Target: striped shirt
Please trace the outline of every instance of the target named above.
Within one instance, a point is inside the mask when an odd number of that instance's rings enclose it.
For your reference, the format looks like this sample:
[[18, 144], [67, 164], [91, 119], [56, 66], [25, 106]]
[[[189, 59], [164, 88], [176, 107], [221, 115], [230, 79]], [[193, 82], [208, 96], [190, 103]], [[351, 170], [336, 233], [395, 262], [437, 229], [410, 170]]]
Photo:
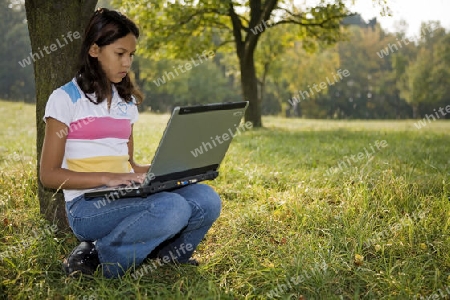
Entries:
[[[51, 117], [67, 125], [67, 128], [56, 133], [60, 138], [67, 137], [62, 165], [61, 167], [70, 170], [80, 172], [105, 172], [122, 173], [133, 172], [129, 160], [127, 143], [131, 134], [131, 124], [137, 121], [138, 111], [135, 103], [126, 103], [119, 95], [114, 85], [111, 106], [108, 111], [107, 100], [97, 105], [88, 100], [74, 79], [63, 86], [55, 90], [50, 96], [46, 106], [44, 119]], [[70, 201], [90, 190], [72, 190], [64, 189], [65, 200]], [[91, 99], [95, 99], [95, 94], [87, 94]]]

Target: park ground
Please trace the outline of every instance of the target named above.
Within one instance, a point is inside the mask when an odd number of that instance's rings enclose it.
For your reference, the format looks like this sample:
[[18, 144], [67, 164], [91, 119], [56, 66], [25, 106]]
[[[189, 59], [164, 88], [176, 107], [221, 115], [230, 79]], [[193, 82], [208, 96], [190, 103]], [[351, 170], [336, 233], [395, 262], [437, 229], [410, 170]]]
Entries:
[[[66, 278], [61, 270], [61, 261], [77, 243], [72, 233], [58, 230], [40, 216], [36, 191], [35, 110], [33, 105], [0, 101], [0, 217], [0, 299], [354, 299], [445, 299], [450, 297], [450, 239], [448, 234], [450, 214], [450, 121], [432, 121], [418, 130], [413, 120], [395, 121], [376, 121], [310, 120], [263, 117], [264, 128], [246, 131], [235, 137], [220, 170], [220, 176], [211, 183], [223, 200], [223, 212], [194, 255], [201, 263], [200, 267], [165, 265], [130, 272], [120, 279], [108, 280], [97, 274], [92, 277]], [[150, 162], [169, 116], [144, 113], [135, 126], [136, 161]]]

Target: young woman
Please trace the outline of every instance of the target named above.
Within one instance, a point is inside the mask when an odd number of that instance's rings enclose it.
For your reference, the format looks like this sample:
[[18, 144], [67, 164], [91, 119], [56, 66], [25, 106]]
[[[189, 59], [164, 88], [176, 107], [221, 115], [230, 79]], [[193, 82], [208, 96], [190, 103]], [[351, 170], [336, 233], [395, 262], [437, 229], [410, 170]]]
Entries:
[[102, 186], [128, 185], [142, 181], [150, 165], [139, 165], [133, 159], [133, 125], [138, 117], [137, 105], [142, 99], [141, 93], [135, 88], [128, 74], [136, 48], [139, 30], [131, 20], [118, 12], [102, 8], [95, 12], [86, 28], [81, 50], [78, 71], [72, 80], [52, 93], [47, 104], [44, 118], [46, 129], [40, 164], [40, 180], [45, 187], [64, 190], [68, 221], [75, 235], [82, 243], [75, 248], [63, 264], [64, 270], [69, 274], [76, 272], [92, 274], [100, 264], [104, 276], [109, 278], [121, 276], [129, 269], [142, 263], [150, 254], [167, 262], [197, 264], [190, 256], [220, 214], [221, 204], [219, 196], [211, 187], [203, 184], [196, 184], [169, 192], [161, 192], [145, 198], [129, 198], [117, 200], [100, 207], [94, 205], [97, 199], [86, 201], [83, 196], [86, 191]]

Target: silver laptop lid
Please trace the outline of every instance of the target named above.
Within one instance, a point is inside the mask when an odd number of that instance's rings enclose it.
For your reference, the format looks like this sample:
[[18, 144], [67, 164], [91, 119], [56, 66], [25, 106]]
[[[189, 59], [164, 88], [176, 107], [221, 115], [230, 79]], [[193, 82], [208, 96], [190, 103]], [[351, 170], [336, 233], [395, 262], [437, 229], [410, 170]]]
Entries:
[[184, 107], [175, 107], [154, 157], [149, 172], [157, 178], [172, 173], [184, 173], [187, 171], [202, 172], [206, 169], [217, 169], [219, 165], [222, 161], [228, 149], [232, 139], [237, 133], [237, 131], [244, 131], [249, 129], [240, 124], [248, 105], [248, 101], [243, 102], [223, 103]]

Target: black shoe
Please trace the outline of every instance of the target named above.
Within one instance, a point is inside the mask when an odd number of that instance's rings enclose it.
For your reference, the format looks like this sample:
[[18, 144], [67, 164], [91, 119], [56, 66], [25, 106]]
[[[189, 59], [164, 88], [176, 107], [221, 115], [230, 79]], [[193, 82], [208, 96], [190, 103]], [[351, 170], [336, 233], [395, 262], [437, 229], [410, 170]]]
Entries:
[[63, 269], [67, 275], [72, 275], [76, 273], [79, 273], [87, 275], [93, 275], [97, 268], [100, 263], [99, 260], [97, 250], [95, 249], [95, 245], [91, 242], [81, 242], [71, 253], [63, 262]]

